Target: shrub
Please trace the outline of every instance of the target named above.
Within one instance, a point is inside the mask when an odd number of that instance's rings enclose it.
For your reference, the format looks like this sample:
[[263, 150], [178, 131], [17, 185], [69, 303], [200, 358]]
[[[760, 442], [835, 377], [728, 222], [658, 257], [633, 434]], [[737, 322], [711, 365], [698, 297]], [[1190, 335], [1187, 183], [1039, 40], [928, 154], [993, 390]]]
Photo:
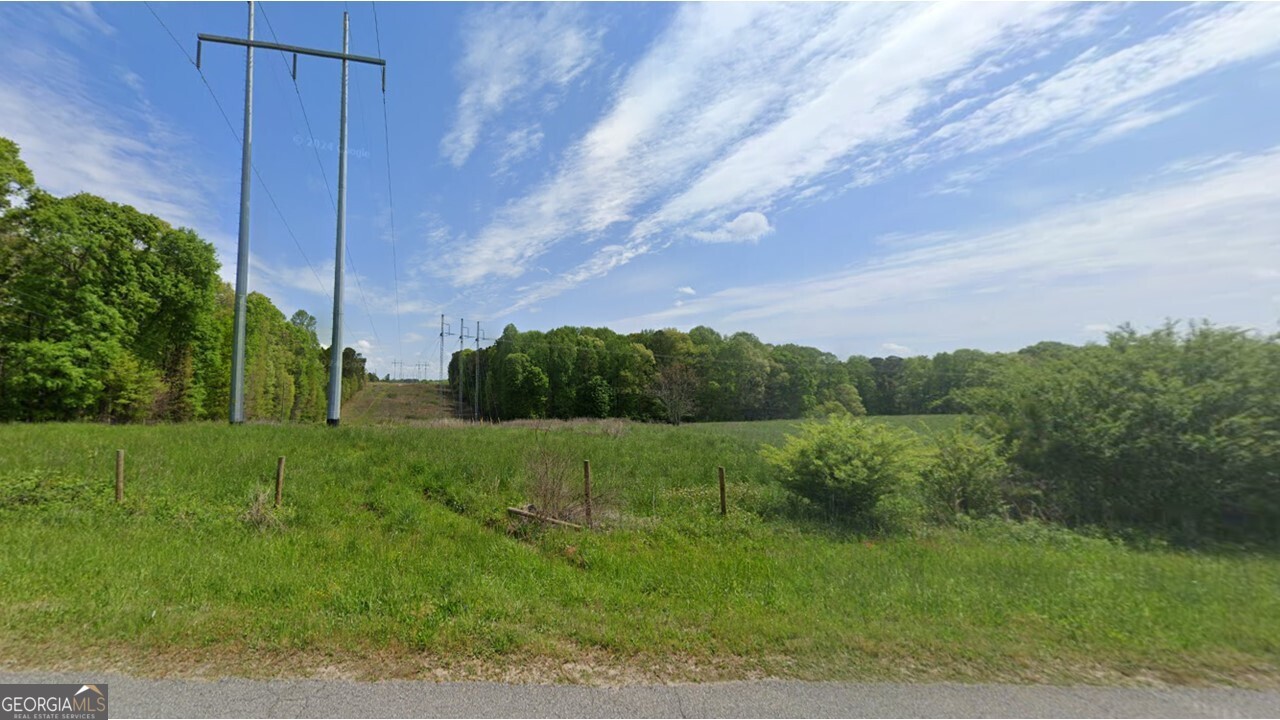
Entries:
[[933, 518], [945, 522], [953, 522], [957, 516], [984, 517], [1002, 514], [1003, 506], [1001, 492], [1002, 481], [1008, 476], [1009, 468], [999, 449], [998, 443], [971, 432], [957, 429], [936, 435], [921, 473], [921, 487], [923, 498]]
[[846, 417], [833, 417], [827, 422], [802, 424], [799, 436], [788, 436], [782, 447], [765, 447], [762, 457], [778, 471], [780, 482], [789, 490], [830, 513], [833, 518], [848, 522], [862, 529], [892, 532], [908, 529], [918, 521], [920, 508], [917, 493], [920, 447], [914, 432]]
[[532, 511], [546, 516], [568, 521], [577, 521], [582, 514], [583, 508], [581, 471], [572, 460], [549, 449], [544, 442], [538, 442], [526, 455], [527, 486], [526, 492]]
[[1280, 541], [1280, 391], [1280, 338], [1195, 324], [1182, 332], [1173, 324], [1143, 335], [1127, 327], [1109, 334], [1107, 344], [1075, 348], [1053, 356], [1028, 359], [1003, 366], [987, 387], [970, 392], [967, 401], [1002, 438], [1012, 461], [1028, 479], [1025, 487], [1044, 499], [1049, 516], [1074, 524], [1157, 532], [1186, 543], [1207, 539]]
[[806, 413], [806, 417], [813, 418], [826, 418], [834, 416], [848, 416], [852, 415], [846, 407], [837, 401], [830, 400], [819, 404]]

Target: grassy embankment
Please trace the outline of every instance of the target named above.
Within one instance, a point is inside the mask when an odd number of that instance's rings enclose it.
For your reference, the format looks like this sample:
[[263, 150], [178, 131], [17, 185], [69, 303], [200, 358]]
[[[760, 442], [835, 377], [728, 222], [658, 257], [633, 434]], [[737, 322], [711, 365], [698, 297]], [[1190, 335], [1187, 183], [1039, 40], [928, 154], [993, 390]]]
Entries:
[[[921, 537], [868, 541], [798, 513], [758, 460], [758, 442], [780, 438], [786, 422], [669, 427], [577, 422], [542, 434], [532, 427], [382, 427], [13, 425], [0, 428], [0, 666], [110, 669], [149, 674], [345, 675], [355, 677], [466, 677], [613, 681], [778, 676], [823, 679], [964, 680], [1217, 683], [1280, 686], [1280, 562], [1276, 557], [1140, 551], [1036, 528], [936, 531]], [[539, 445], [579, 474], [581, 458], [590, 458], [605, 528], [595, 532], [513, 530], [502, 508], [526, 501], [527, 453]], [[242, 519], [254, 496], [273, 482], [276, 455], [288, 455], [285, 503], [275, 528], [262, 529]], [[127, 449], [126, 501], [113, 504], [114, 449]], [[730, 514], [718, 516], [714, 466], [728, 467]]]

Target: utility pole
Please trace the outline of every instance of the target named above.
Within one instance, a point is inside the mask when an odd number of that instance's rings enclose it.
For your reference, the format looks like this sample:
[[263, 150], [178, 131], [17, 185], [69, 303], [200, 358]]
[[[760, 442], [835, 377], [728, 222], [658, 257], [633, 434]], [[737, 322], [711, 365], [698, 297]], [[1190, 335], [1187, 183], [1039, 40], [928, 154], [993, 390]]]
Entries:
[[458, 412], [461, 417], [463, 402], [463, 387], [464, 381], [462, 360], [463, 360], [462, 352], [465, 346], [465, 340], [474, 337], [466, 335], [467, 330], [465, 324], [465, 319], [460, 319], [459, 343], [460, 341], [458, 371], [457, 375], [458, 379]]
[[244, 421], [243, 400], [245, 305], [248, 283], [250, 182], [251, 156], [253, 52], [255, 48], [285, 52], [293, 55], [293, 75], [296, 81], [297, 56], [301, 55], [342, 60], [342, 72], [339, 147], [339, 164], [333, 334], [332, 338], [327, 423], [332, 426], [338, 425], [340, 414], [342, 362], [342, 300], [345, 239], [348, 63], [355, 62], [381, 66], [382, 72], [382, 91], [386, 90], [386, 63], [384, 59], [349, 54], [349, 16], [343, 12], [343, 51], [337, 52], [255, 40], [253, 36], [254, 6], [250, 0], [247, 39], [205, 34], [197, 34], [196, 67], [200, 69], [203, 41], [246, 47], [246, 89], [241, 178], [241, 201], [231, 388], [230, 421], [235, 425]]
[[480, 382], [481, 378], [480, 365], [480, 345], [482, 336], [482, 332], [479, 321], [476, 321], [475, 328], [475, 343], [476, 347], [475, 366], [474, 413], [474, 420], [478, 422], [480, 419]]
[[[335, 427], [340, 423], [343, 346], [343, 295], [345, 240], [347, 130], [348, 86], [348, 62], [344, 57], [341, 67], [341, 91], [339, 139], [337, 217], [333, 316], [330, 354], [331, 358], [328, 394], [327, 425]], [[343, 53], [347, 54], [349, 45], [349, 24], [348, 13], [343, 12]]]
[[[246, 301], [248, 281], [252, 147], [253, 49], [251, 44], [246, 49], [246, 69], [240, 198], [240, 206], [235, 299], [231, 389], [229, 419], [231, 425], [244, 423], [244, 376], [246, 317]], [[250, 0], [248, 5], [247, 39], [253, 42], [255, 12], [254, 3]]]
[[452, 336], [451, 328], [445, 323], [445, 315], [441, 313], [440, 346], [440, 363], [439, 367], [440, 381], [444, 383], [446, 370], [444, 360], [444, 353], [445, 349], [444, 338], [447, 336]]

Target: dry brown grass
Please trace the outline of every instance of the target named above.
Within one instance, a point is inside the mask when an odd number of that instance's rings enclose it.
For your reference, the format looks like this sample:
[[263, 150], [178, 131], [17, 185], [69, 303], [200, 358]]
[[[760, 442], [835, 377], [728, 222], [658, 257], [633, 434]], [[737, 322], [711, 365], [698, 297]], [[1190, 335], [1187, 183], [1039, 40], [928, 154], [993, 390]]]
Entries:
[[251, 527], [263, 532], [281, 530], [284, 526], [274, 507], [274, 499], [272, 494], [264, 490], [257, 490], [250, 501], [248, 508], [240, 515], [240, 520]]
[[[548, 440], [549, 429], [540, 429], [535, 435], [535, 441], [525, 455], [526, 493], [531, 512], [577, 524], [586, 524], [585, 479], [582, 461], [567, 456], [553, 449]], [[607, 485], [602, 485], [597, 478], [593, 478], [591, 503], [592, 527], [600, 527], [602, 520], [614, 520], [617, 516], [614, 495]]]
[[1223, 667], [1185, 666], [1176, 657], [1159, 666], [1138, 662], [1102, 661], [1078, 654], [1054, 658], [1013, 658], [998, 666], [957, 657], [914, 656], [887, 645], [855, 649], [839, 663], [780, 655], [753, 657], [687, 654], [619, 654], [592, 647], [556, 645], [542, 652], [489, 656], [424, 652], [404, 647], [358, 646], [294, 649], [253, 646], [231, 641], [196, 647], [159, 647], [143, 643], [114, 643], [107, 645], [59, 642], [10, 642], [0, 637], [0, 671], [95, 672], [154, 678], [218, 678], [234, 676], [258, 679], [393, 680], [464, 681], [612, 686], [777, 679], [816, 681], [903, 682], [908, 683], [971, 682], [1132, 687], [1230, 687], [1272, 691], [1280, 689], [1280, 668], [1273, 665], [1259, 666], [1242, 673], [1231, 658], [1223, 658]]
[[547, 430], [539, 430], [535, 435], [535, 442], [525, 455], [526, 494], [529, 499], [531, 512], [570, 522], [581, 523], [585, 520], [584, 486], [581, 465], [568, 457], [553, 450], [547, 440]]

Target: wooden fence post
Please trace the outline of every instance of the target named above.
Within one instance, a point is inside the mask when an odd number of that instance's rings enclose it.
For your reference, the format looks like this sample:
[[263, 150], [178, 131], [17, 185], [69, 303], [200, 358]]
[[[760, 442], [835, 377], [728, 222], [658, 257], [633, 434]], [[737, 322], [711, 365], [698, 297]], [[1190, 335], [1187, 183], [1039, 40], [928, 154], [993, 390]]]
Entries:
[[589, 530], [592, 526], [592, 511], [591, 488], [591, 473], [589, 460], [584, 460], [584, 501], [586, 526]]
[[725, 468], [721, 466], [718, 469], [719, 490], [720, 502], [720, 512], [722, 516], [727, 514], [726, 494], [725, 475]]
[[116, 466], [115, 499], [117, 503], [123, 502], [124, 486], [124, 455], [125, 451], [122, 449], [118, 449], [116, 455]]
[[282, 500], [282, 488], [284, 479], [285, 465], [285, 456], [278, 457], [275, 492], [275, 507], [280, 507]]

